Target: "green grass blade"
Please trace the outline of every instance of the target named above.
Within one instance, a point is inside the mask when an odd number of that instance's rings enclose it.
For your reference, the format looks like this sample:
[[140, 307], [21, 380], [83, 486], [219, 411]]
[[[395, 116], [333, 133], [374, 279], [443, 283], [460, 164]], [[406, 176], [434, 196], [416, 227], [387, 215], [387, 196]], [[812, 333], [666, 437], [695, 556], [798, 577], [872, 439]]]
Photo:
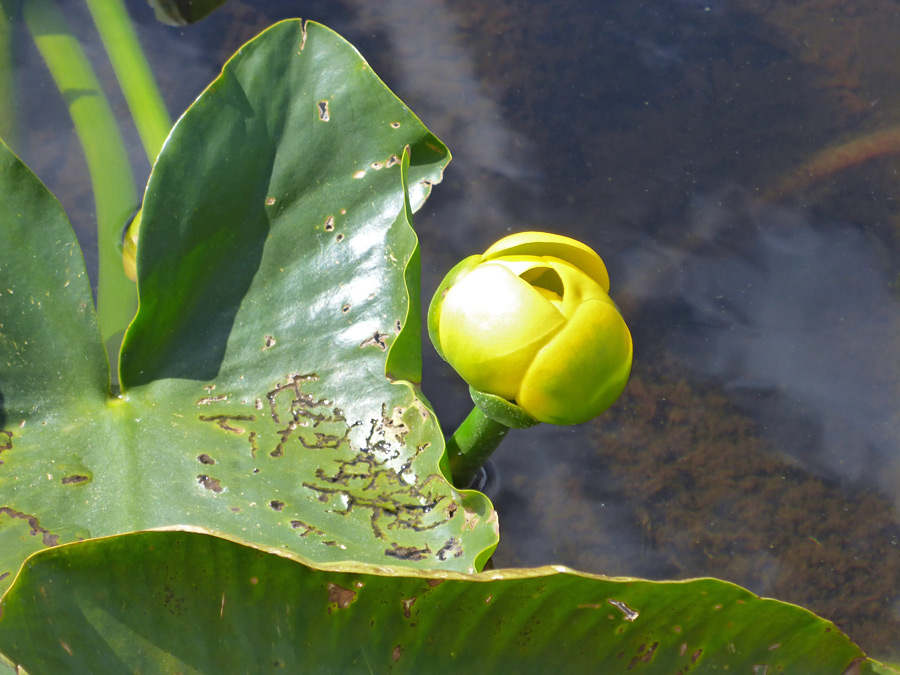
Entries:
[[117, 245], [120, 231], [138, 201], [133, 175], [124, 142], [107, 99], [82, 48], [71, 32], [57, 4], [52, 0], [31, 0], [23, 6], [24, 19], [37, 47], [66, 103], [85, 155], [92, 183], [97, 217], [99, 255], [98, 312], [102, 336], [108, 347], [117, 343], [116, 337], [122, 333], [135, 313], [136, 295], [134, 286], [125, 275]]
[[172, 122], [128, 14], [122, 0], [87, 0], [87, 5], [112, 65], [136, 126], [149, 162], [154, 162], [172, 126]]
[[17, 125], [14, 93], [15, 89], [12, 62], [12, 8], [9, 0], [0, 0], [0, 138], [4, 139], [8, 144], [15, 145], [17, 138]]

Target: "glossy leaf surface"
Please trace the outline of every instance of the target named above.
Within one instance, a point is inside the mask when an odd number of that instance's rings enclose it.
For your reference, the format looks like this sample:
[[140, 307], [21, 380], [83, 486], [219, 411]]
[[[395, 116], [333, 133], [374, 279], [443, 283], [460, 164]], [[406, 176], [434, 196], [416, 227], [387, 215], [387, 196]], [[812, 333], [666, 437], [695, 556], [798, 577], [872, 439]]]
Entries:
[[157, 20], [166, 24], [178, 26], [194, 23], [204, 18], [224, 4], [228, 0], [148, 0], [148, 4], [154, 9]]
[[708, 578], [674, 583], [582, 575], [562, 567], [495, 571], [474, 575], [346, 565], [352, 572], [316, 567], [197, 533], [151, 532], [92, 541], [42, 552], [31, 559], [2, 603], [0, 650], [31, 672], [166, 672], [495, 673], [548, 673], [561, 668], [568, 673], [704, 673], [708, 672], [840, 674], [873, 672], [858, 648], [832, 624], [792, 605], [760, 598], [734, 585]]
[[27, 554], [46, 545], [161, 526], [189, 525], [300, 554], [317, 561], [351, 560], [464, 570], [480, 567], [497, 541], [496, 516], [484, 495], [455, 491], [438, 470], [444, 444], [435, 418], [414, 383], [419, 379], [419, 323], [414, 316], [419, 295], [417, 242], [409, 221], [411, 210], [421, 205], [449, 159], [446, 149], [386, 87], [351, 45], [323, 26], [288, 20], [244, 46], [174, 128], [154, 168], [145, 198], [138, 257], [139, 312], [124, 341], [120, 370], [124, 396], [112, 399], [83, 264], [72, 232], [55, 199], [7, 149], [3, 150], [0, 207], [4, 209], [0, 253], [0, 368], [3, 417], [0, 456], [0, 589], [5, 588]]

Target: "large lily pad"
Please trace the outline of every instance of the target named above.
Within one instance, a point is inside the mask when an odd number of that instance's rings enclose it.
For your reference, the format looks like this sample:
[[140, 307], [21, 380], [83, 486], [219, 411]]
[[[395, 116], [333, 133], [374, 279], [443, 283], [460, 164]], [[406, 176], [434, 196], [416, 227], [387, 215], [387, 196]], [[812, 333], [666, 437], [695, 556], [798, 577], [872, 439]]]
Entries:
[[316, 565], [288, 559], [197, 533], [151, 532], [91, 541], [41, 552], [31, 559], [0, 605], [0, 651], [30, 672], [128, 673], [133, 672], [219, 673], [223, 672], [434, 673], [545, 673], [560, 670], [569, 673], [815, 673], [820, 675], [871, 672], [872, 664], [837, 627], [794, 605], [759, 598], [737, 586], [712, 579], [660, 582], [583, 575], [564, 568], [495, 571], [474, 575], [352, 565]]
[[484, 495], [455, 491], [439, 469], [444, 443], [435, 417], [419, 391], [418, 253], [409, 213], [422, 204], [450, 157], [445, 148], [373, 73], [355, 49], [325, 27], [294, 21], [279, 23], [242, 48], [176, 125], [152, 172], [144, 203], [138, 265], [140, 309], [126, 336], [120, 362], [121, 397], [109, 397], [107, 367], [82, 261], [71, 229], [57, 201], [4, 145], [0, 150], [0, 486], [0, 590], [29, 553], [46, 546], [160, 526], [189, 525], [323, 561], [349, 560], [463, 570], [480, 568], [497, 541], [496, 516]]

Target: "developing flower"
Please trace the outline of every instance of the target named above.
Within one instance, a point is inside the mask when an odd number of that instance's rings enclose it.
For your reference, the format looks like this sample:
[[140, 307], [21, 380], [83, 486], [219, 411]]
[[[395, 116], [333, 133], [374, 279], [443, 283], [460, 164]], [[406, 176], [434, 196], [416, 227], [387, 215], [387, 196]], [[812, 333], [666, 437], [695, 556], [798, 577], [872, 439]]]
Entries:
[[622, 392], [630, 373], [632, 358], [632, 339], [619, 310], [608, 294], [609, 280], [604, 262], [590, 247], [568, 237], [540, 232], [524, 232], [500, 239], [483, 254], [464, 259], [445, 278], [432, 301], [428, 318], [429, 334], [438, 352], [475, 391], [498, 396], [514, 403], [536, 420], [556, 424], [576, 424], [589, 420], [608, 408]]

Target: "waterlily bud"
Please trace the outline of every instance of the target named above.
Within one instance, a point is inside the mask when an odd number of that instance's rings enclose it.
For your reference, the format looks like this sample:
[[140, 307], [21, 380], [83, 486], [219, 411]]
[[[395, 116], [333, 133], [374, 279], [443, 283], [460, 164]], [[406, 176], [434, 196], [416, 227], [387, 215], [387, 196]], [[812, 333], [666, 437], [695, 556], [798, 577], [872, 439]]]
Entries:
[[431, 302], [428, 319], [429, 334], [439, 354], [460, 374], [473, 390], [507, 399], [538, 421], [566, 425], [588, 421], [609, 407], [620, 395], [628, 379], [632, 361], [632, 337], [617, 307], [608, 294], [609, 280], [604, 262], [590, 247], [568, 237], [540, 232], [524, 232], [501, 239], [482, 255], [469, 257], [448, 273]]
[[136, 281], [136, 266], [137, 244], [141, 221], [142, 213], [142, 209], [139, 209], [124, 230], [122, 237], [122, 246], [123, 266], [125, 274], [132, 282]]

